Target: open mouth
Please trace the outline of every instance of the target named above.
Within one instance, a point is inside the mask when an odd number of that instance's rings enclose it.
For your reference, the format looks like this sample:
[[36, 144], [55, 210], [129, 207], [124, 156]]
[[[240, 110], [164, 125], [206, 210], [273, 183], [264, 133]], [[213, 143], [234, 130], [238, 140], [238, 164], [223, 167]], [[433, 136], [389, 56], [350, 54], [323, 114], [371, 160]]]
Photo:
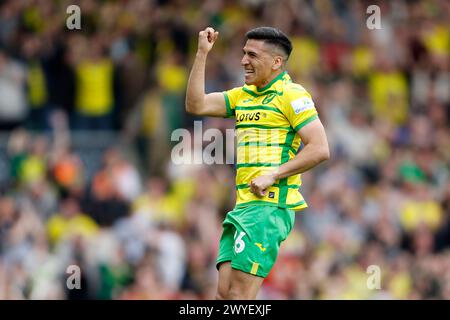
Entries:
[[255, 72], [252, 70], [245, 70], [245, 75], [253, 74]]

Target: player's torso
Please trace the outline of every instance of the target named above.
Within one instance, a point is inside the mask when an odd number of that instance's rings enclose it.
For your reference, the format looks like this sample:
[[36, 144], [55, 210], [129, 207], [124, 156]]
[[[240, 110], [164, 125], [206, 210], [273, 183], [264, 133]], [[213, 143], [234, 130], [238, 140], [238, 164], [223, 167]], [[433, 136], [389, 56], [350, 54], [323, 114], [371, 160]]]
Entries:
[[[237, 168], [236, 179], [238, 191], [238, 202], [246, 202], [256, 199], [246, 186], [249, 181], [258, 176], [272, 171], [295, 155], [300, 144], [300, 140], [293, 129], [283, 112], [286, 102], [283, 84], [261, 93], [254, 92], [243, 87], [242, 92], [237, 100], [235, 110], [236, 128]], [[266, 201], [277, 203], [281, 192], [277, 184], [269, 189]], [[290, 179], [293, 183], [298, 184], [300, 180], [298, 176]]]
[[[296, 139], [295, 133], [292, 127], [283, 112], [283, 104], [285, 103], [283, 86], [279, 86], [261, 93], [255, 92], [243, 87], [242, 92], [237, 100], [235, 109], [237, 153], [237, 167], [244, 166], [251, 168], [270, 167], [278, 166], [289, 159], [281, 159], [288, 154], [289, 147], [293, 146], [298, 148], [300, 142], [294, 143]], [[295, 153], [297, 149], [291, 151]]]

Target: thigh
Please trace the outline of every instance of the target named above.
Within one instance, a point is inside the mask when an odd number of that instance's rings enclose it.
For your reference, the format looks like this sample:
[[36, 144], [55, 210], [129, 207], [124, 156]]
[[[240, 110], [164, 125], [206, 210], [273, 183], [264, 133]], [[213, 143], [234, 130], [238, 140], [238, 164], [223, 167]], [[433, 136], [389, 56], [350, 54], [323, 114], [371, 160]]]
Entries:
[[219, 267], [218, 285], [216, 297], [217, 300], [221, 300], [228, 299], [228, 295], [230, 287], [230, 283], [231, 273], [232, 270], [231, 265], [229, 261], [225, 261], [221, 263], [220, 263]]
[[237, 212], [238, 215], [234, 216], [236, 231], [234, 235], [233, 257], [231, 261], [231, 267], [254, 276], [265, 278], [271, 270], [276, 260], [281, 242], [285, 240], [292, 228], [294, 220], [294, 211], [268, 206], [254, 206], [247, 208], [241, 212]]
[[238, 300], [251, 300], [256, 298], [260, 288], [264, 280], [264, 278], [247, 273], [236, 269], [232, 269], [230, 275], [230, 286], [227, 299]]
[[231, 266], [230, 262], [233, 256], [233, 250], [234, 242], [233, 235], [236, 229], [234, 225], [228, 219], [228, 213], [222, 225], [223, 229], [219, 244], [219, 249], [218, 256], [216, 260], [216, 267], [219, 272], [218, 286], [217, 290], [216, 299], [227, 299], [230, 286], [230, 282]]
[[219, 249], [218, 256], [216, 260], [216, 266], [218, 270], [221, 263], [224, 262], [231, 261], [233, 257], [233, 252], [234, 240], [233, 235], [236, 230], [235, 226], [228, 219], [228, 214], [222, 225], [223, 229], [219, 244]]

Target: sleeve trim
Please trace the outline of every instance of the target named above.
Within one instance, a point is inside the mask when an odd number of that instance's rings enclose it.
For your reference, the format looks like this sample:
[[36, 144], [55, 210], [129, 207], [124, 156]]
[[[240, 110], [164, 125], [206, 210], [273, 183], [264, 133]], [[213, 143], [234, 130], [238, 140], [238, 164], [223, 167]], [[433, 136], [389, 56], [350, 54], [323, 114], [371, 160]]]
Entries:
[[225, 101], [226, 109], [226, 117], [228, 118], [234, 116], [235, 114], [234, 110], [231, 107], [229, 99], [227, 92], [223, 92], [224, 97]]
[[294, 130], [297, 132], [305, 126], [316, 119], [318, 119], [318, 115], [316, 114], [314, 115], [313, 115], [306, 119], [295, 127]]

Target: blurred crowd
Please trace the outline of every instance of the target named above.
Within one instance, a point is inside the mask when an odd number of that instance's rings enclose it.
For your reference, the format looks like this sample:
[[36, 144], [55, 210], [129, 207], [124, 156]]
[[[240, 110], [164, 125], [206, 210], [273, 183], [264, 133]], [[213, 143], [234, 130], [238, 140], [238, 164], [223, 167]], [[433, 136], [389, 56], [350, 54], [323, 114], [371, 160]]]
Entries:
[[[203, 120], [203, 129], [216, 128], [224, 132], [234, 127], [233, 119], [194, 118], [184, 112], [184, 95], [189, 71], [196, 49], [198, 32], [211, 25], [221, 33], [207, 61], [206, 91], [222, 91], [242, 84], [243, 74], [240, 64], [245, 31], [263, 25], [277, 26], [290, 36], [294, 46], [287, 68], [294, 81], [303, 85], [312, 95], [328, 135], [332, 159], [303, 175], [302, 192], [310, 207], [298, 213], [295, 228], [281, 248], [280, 255], [258, 297], [262, 299], [450, 299], [450, 2], [443, 0], [390, 1], [298, 0], [214, 0], [202, 1], [166, 0], [92, 1], [3, 0], [0, 4], [0, 161], [0, 248], [0, 299], [213, 299], [217, 283], [215, 261], [224, 215], [235, 206], [234, 165], [177, 165], [171, 162], [171, 134], [175, 128], [192, 128], [194, 120]], [[81, 30], [66, 29], [67, 7], [75, 3], [81, 8]], [[381, 29], [369, 29], [366, 25], [368, 5], [380, 7]], [[81, 289], [67, 289], [71, 264], [81, 267]], [[380, 289], [368, 288], [371, 266], [378, 267], [381, 273]]]

